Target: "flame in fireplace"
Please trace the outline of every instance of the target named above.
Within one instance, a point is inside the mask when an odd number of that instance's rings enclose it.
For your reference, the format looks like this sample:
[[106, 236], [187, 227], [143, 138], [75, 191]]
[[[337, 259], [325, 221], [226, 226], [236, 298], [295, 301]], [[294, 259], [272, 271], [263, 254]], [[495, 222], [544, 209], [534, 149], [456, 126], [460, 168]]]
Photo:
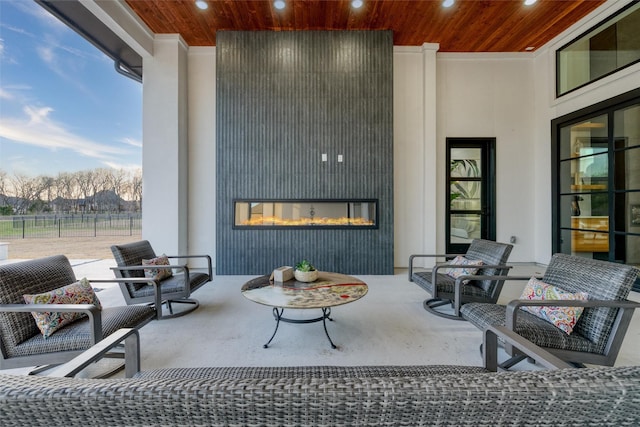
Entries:
[[259, 216], [257, 217], [242, 221], [241, 225], [246, 226], [263, 226], [267, 225], [276, 226], [369, 226], [374, 225], [374, 221], [362, 217], [352, 218], [345, 217], [333, 218], [326, 217], [320, 218], [310, 218], [288, 219], [275, 216]]

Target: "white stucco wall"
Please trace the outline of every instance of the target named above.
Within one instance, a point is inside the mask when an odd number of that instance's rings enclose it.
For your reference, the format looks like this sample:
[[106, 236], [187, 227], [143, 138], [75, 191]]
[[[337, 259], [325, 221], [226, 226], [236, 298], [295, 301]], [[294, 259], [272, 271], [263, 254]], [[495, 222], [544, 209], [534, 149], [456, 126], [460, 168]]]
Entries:
[[[446, 137], [496, 137], [496, 241], [508, 242], [512, 235], [517, 239], [509, 261], [532, 261], [536, 241], [535, 231], [531, 225], [535, 212], [531, 207], [535, 204], [533, 197], [534, 183], [531, 177], [533, 173], [533, 164], [530, 160], [533, 152], [533, 71], [531, 54], [438, 54], [437, 66], [438, 110], [437, 130], [438, 176], [437, 187], [441, 195], [437, 228], [444, 231], [444, 224]], [[438, 240], [444, 245], [444, 233], [440, 233]]]
[[[405, 267], [410, 253], [442, 252], [444, 248], [445, 137], [496, 137], [497, 144], [497, 241], [508, 241], [510, 236], [518, 238], [510, 261], [547, 263], [551, 255], [550, 144], [550, 120], [640, 86], [640, 63], [556, 100], [554, 92], [555, 50], [629, 2], [611, 0], [533, 54], [437, 54], [437, 45], [394, 49], [394, 110], [395, 266]], [[215, 48], [186, 48], [177, 36], [155, 36], [152, 50], [145, 39], [148, 34], [142, 31], [139, 36], [127, 33], [130, 38], [138, 39], [139, 53], [144, 56], [143, 125], [144, 213], [142, 234], [161, 250], [168, 252], [208, 253], [215, 258]], [[107, 24], [117, 27], [123, 5]]]
[[216, 100], [215, 96], [216, 84], [216, 52], [215, 47], [191, 47], [188, 53], [188, 83], [189, 139], [188, 143], [189, 151], [188, 157], [189, 163], [188, 172], [189, 176], [188, 233], [188, 250], [190, 254], [210, 254], [215, 265], [216, 213], [216, 152], [215, 148], [216, 134]]
[[407, 266], [409, 255], [419, 253], [436, 253], [438, 238], [436, 226], [437, 208], [437, 190], [436, 186], [437, 160], [435, 155], [436, 139], [436, 87], [435, 82], [437, 45], [430, 44], [419, 47], [394, 47], [394, 240], [394, 266]]
[[154, 42], [154, 55], [143, 59], [144, 74], [143, 87], [143, 169], [142, 232], [143, 238], [148, 239], [156, 251], [170, 254], [187, 253], [187, 207], [189, 190], [188, 175], [187, 142], [188, 133], [187, 122], [187, 46], [178, 35], [156, 35]]

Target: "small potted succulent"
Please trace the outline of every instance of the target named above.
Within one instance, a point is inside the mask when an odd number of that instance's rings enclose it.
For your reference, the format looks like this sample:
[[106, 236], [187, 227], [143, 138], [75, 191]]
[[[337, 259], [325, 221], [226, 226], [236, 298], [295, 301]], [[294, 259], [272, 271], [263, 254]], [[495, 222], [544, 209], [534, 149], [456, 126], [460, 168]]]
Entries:
[[315, 268], [310, 262], [306, 260], [302, 260], [295, 265], [294, 276], [297, 281], [304, 282], [311, 282], [315, 281], [318, 277], [318, 272]]

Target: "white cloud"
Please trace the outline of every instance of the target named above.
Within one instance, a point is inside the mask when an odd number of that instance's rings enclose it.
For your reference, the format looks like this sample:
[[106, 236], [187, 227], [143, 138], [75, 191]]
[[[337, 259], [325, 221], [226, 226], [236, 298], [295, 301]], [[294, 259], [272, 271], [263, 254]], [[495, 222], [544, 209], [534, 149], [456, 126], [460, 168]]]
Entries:
[[28, 31], [23, 28], [10, 25], [9, 25], [5, 23], [0, 23], [0, 28], [1, 28], [17, 33], [30, 37], [34, 37], [34, 34]]
[[142, 146], [142, 142], [136, 139], [127, 137], [126, 138], [122, 138], [120, 141], [128, 145], [141, 148]]
[[56, 58], [55, 56], [52, 48], [48, 46], [41, 46], [37, 48], [38, 57], [39, 56], [41, 60], [51, 66], [55, 66], [56, 64]]
[[102, 163], [109, 167], [116, 170], [128, 170], [130, 171], [141, 170], [141, 166], [138, 164], [126, 164], [106, 161]]
[[103, 144], [81, 137], [70, 132], [61, 125], [49, 117], [53, 110], [49, 107], [41, 107], [25, 106], [23, 110], [26, 117], [21, 118], [9, 117], [0, 117], [0, 137], [19, 143], [42, 147], [52, 151], [59, 150], [70, 150], [83, 156], [111, 162], [115, 157], [127, 154], [126, 150], [111, 145]]
[[1, 87], [0, 88], [0, 99], [11, 100], [15, 97], [12, 94]]

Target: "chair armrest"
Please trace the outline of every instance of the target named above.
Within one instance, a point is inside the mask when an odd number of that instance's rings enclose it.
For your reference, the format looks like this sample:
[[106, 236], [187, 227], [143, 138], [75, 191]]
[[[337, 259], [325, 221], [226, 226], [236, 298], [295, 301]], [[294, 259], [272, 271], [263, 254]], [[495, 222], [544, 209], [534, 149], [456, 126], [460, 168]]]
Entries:
[[167, 265], [155, 265], [141, 266], [143, 265], [135, 266], [124, 266], [120, 267], [120, 266], [110, 268], [111, 270], [130, 271], [150, 270], [171, 269], [183, 269], [187, 268], [186, 264], [171, 264]]
[[156, 281], [151, 278], [143, 278], [120, 278], [98, 279], [87, 279], [91, 283], [131, 283], [152, 284]]
[[[454, 307], [455, 315], [459, 317], [459, 309], [461, 305], [461, 286], [464, 285], [463, 281], [470, 280], [499, 280], [503, 277], [507, 277], [506, 275], [502, 276], [498, 275], [467, 275], [465, 276], [461, 276], [456, 279], [456, 284], [459, 280], [460, 284], [455, 286], [454, 293], [455, 293], [454, 300]], [[433, 267], [432, 272], [432, 277], [433, 291], [432, 298], [437, 298], [437, 273], [440, 268], [462, 269], [471, 267], [468, 265], [458, 265], [442, 264]], [[483, 265], [477, 267], [488, 268], [494, 268], [504, 270], [508, 270], [514, 267], [513, 266], [505, 265]], [[458, 303], [458, 309], [455, 308], [456, 300]]]
[[104, 357], [104, 355], [124, 341], [125, 353], [125, 377], [130, 378], [140, 371], [140, 350], [139, 333], [137, 329], [130, 328], [128, 329], [119, 329], [104, 339], [71, 360], [58, 367], [46, 376], [55, 377], [72, 377], [90, 365]]
[[623, 310], [631, 310], [631, 312], [640, 307], [640, 303], [624, 300], [625, 301], [615, 300], [589, 300], [585, 301], [577, 300], [525, 300], [513, 300], [508, 303], [506, 307], [506, 319], [505, 326], [514, 332], [516, 326], [518, 309], [523, 306], [543, 306], [566, 307], [592, 307], [615, 308], [619, 308]]
[[[489, 280], [529, 280], [531, 276], [519, 276], [497, 275], [464, 275], [457, 278], [454, 287], [454, 315], [460, 317], [460, 310], [462, 303], [462, 287], [471, 283], [463, 283], [466, 281]], [[492, 268], [510, 269], [514, 266], [500, 265], [493, 266], [486, 266]]]
[[522, 353], [532, 358], [545, 367], [551, 370], [570, 368], [576, 368], [571, 365], [505, 327], [501, 326], [489, 326], [484, 332], [483, 356], [485, 368], [493, 372], [497, 372], [499, 365], [498, 360], [498, 337], [507, 344], [516, 348]]
[[213, 279], [212, 265], [212, 261], [211, 256], [207, 255], [172, 255], [170, 256], [166, 256], [170, 259], [175, 258], [181, 259], [179, 258], [205, 259], [207, 260], [208, 274], [209, 280]]
[[102, 338], [101, 310], [93, 304], [2, 304], [0, 307], [0, 312], [22, 312], [26, 313], [37, 312], [79, 312], [87, 315], [89, 319], [92, 344], [99, 342]]
[[434, 258], [441, 258], [454, 257], [457, 255], [449, 254], [413, 254], [415, 255], [410, 255], [409, 260], [409, 266], [408, 277], [410, 282], [412, 282], [413, 266], [413, 262], [415, 258], [423, 258], [427, 257]]

